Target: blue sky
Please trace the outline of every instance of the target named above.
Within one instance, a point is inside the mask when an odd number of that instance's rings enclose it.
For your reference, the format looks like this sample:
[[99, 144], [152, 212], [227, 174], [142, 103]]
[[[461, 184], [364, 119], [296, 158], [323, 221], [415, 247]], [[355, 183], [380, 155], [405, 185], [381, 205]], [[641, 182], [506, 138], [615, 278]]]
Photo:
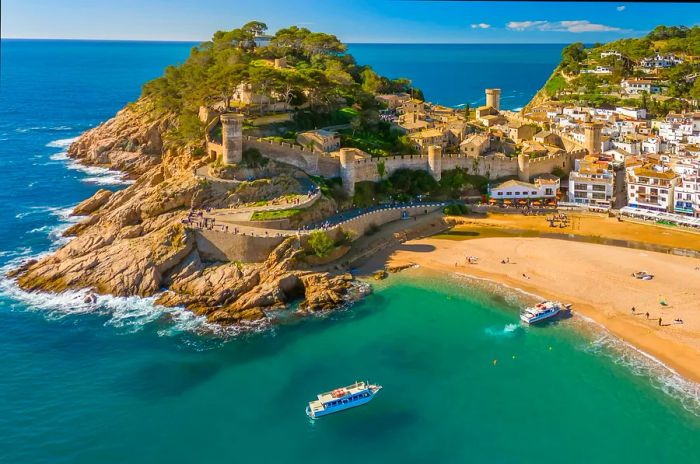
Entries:
[[266, 22], [272, 31], [293, 24], [335, 34], [344, 42], [440, 43], [551, 43], [608, 41], [623, 37], [642, 35], [659, 24], [671, 25], [700, 23], [700, 4], [648, 3], [472, 2], [358, 0], [125, 0], [2, 0], [2, 38], [67, 38], [155, 40], [207, 40], [214, 31], [231, 29], [253, 19]]

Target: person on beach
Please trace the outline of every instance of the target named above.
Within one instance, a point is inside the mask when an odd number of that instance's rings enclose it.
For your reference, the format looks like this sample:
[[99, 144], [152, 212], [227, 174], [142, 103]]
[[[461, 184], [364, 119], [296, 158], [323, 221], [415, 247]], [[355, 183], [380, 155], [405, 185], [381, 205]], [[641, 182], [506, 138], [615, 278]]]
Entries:
[[631, 311], [634, 315], [635, 311], [636, 307], [635, 309], [634, 305], [631, 309]]
[[650, 315], [649, 314], [647, 311], [646, 314], [645, 313], [646, 316], [647, 321], [648, 320]]
[[661, 316], [658, 320], [658, 325], [661, 326], [662, 324], [662, 320]]

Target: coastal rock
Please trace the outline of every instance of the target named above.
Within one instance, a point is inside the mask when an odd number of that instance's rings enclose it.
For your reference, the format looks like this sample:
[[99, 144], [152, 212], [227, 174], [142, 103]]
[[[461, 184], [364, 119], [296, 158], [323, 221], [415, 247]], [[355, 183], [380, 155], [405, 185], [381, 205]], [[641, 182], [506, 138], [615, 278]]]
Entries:
[[[311, 272], [301, 258], [305, 253], [298, 237], [290, 237], [273, 250], [265, 262], [256, 264], [202, 262], [193, 231], [182, 223], [191, 208], [204, 208], [229, 201], [233, 193], [196, 180], [194, 170], [204, 162], [191, 147], [164, 147], [164, 134], [172, 125], [172, 117], [148, 110], [148, 102], [143, 99], [121, 111], [112, 119], [82, 135], [69, 149], [71, 156], [87, 164], [97, 164], [129, 172], [135, 181], [128, 187], [115, 192], [101, 190], [75, 207], [73, 214], [87, 217], [66, 231], [65, 236], [76, 237], [51, 255], [28, 263], [10, 273], [24, 290], [57, 292], [88, 287], [94, 293], [121, 296], [158, 296], [157, 303], [168, 306], [182, 306], [216, 323], [230, 324], [266, 319], [266, 311], [282, 307], [299, 298], [307, 311], [325, 310], [342, 304], [353, 277]], [[260, 194], [279, 195], [291, 189], [300, 190], [299, 182], [286, 172], [278, 179], [267, 182], [247, 183], [239, 193], [253, 198]], [[313, 209], [333, 210], [331, 205], [319, 201]]]
[[168, 114], [156, 117], [158, 113], [153, 110], [151, 102], [144, 98], [133, 104], [128, 106], [120, 111], [111, 119], [88, 131], [69, 147], [68, 154], [71, 158], [79, 159], [83, 163], [93, 165], [107, 165], [114, 169], [137, 175], [145, 172], [158, 164], [161, 158], [163, 149], [163, 140], [162, 136], [173, 124], [173, 116]]
[[83, 201], [76, 206], [71, 214], [74, 216], [86, 216], [93, 213], [105, 205], [114, 192], [104, 189], [100, 189], [91, 197]]

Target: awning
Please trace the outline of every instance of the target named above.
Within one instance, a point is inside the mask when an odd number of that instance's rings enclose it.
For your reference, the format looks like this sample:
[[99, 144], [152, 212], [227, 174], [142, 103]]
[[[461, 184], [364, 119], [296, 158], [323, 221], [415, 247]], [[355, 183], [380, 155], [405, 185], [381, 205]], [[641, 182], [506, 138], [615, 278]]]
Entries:
[[525, 200], [519, 200], [518, 203], [521, 204], [527, 204], [527, 201]]
[[492, 198], [493, 199], [488, 200], [490, 201], [488, 202], [493, 204], [498, 202], [498, 200]]
[[512, 204], [511, 200], [506, 199], [505, 201], [504, 199], [504, 204]]
[[532, 202], [532, 204], [538, 206], [542, 204], [540, 201], [536, 200]]

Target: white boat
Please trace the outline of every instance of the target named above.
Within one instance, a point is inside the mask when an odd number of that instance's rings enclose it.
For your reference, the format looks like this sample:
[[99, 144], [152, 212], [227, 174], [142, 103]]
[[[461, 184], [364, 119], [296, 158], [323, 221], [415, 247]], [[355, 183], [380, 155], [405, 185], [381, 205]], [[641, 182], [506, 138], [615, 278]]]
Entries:
[[310, 401], [306, 409], [306, 414], [311, 418], [316, 418], [365, 404], [373, 399], [374, 395], [383, 388], [381, 386], [362, 381], [349, 386], [338, 388], [329, 392], [324, 393], [317, 395], [318, 400]]
[[535, 305], [536, 306], [529, 307], [522, 311], [520, 315], [520, 319], [527, 324], [532, 324], [557, 316], [561, 311], [570, 309], [570, 305], [564, 306], [561, 303], [549, 301], [544, 301]]

